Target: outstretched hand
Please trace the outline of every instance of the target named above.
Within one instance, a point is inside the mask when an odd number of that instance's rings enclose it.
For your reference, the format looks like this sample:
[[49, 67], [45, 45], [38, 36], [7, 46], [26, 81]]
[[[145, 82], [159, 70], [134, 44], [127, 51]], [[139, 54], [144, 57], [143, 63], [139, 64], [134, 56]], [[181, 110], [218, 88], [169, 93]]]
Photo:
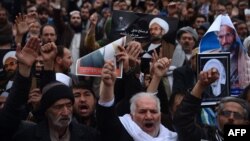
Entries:
[[17, 45], [16, 56], [18, 60], [19, 64], [24, 65], [31, 68], [31, 67], [35, 61], [38, 56], [38, 51], [40, 48], [40, 42], [39, 38], [35, 37], [31, 37], [23, 48], [21, 48], [21, 44]]

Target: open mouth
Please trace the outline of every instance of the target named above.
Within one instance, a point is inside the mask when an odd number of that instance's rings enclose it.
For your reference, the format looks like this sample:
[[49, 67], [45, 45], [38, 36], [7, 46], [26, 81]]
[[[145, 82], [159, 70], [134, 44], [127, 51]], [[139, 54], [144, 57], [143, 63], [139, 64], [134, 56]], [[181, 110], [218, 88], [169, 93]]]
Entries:
[[88, 112], [86, 111], [90, 108], [86, 105], [81, 105], [79, 106], [80, 112]]
[[152, 128], [154, 124], [149, 122], [150, 123], [146, 123], [144, 124], [146, 128]]

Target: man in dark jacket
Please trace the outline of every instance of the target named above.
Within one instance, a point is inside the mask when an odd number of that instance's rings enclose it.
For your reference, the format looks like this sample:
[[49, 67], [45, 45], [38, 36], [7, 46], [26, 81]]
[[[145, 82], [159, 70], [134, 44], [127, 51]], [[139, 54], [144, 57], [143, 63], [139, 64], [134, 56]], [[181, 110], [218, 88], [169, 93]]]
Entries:
[[[95, 141], [98, 140], [98, 135], [96, 131], [91, 128], [84, 126], [72, 121], [72, 116], [74, 100], [73, 94], [71, 89], [65, 85], [59, 82], [52, 82], [45, 86], [43, 90], [43, 95], [40, 104], [39, 111], [40, 115], [44, 117], [43, 120], [36, 125], [29, 125], [31, 126], [22, 125], [17, 132], [12, 129], [17, 129], [21, 120], [19, 116], [21, 111], [20, 111], [19, 107], [27, 102], [31, 82], [30, 75], [31, 67], [35, 60], [38, 55], [36, 51], [40, 49], [38, 38], [32, 37], [27, 43], [23, 49], [19, 47], [16, 55], [19, 62], [19, 67], [17, 75], [13, 85], [13, 87], [5, 106], [0, 115], [0, 130], [3, 131], [3, 139], [9, 140], [12, 138], [13, 140], [24, 140], [28, 141], [41, 140], [63, 140], [67, 141], [72, 140], [72, 141], [83, 140]], [[53, 61], [55, 57], [56, 53], [56, 46], [50, 45], [41, 47], [42, 55], [44, 59], [44, 69], [48, 71], [53, 70]], [[15, 136], [13, 138], [10, 136], [16, 132]]]
[[202, 92], [212, 83], [219, 78], [219, 73], [217, 69], [213, 68], [209, 70], [201, 72], [199, 79], [192, 91], [191, 94], [187, 94], [184, 98], [182, 102], [176, 112], [174, 118], [174, 124], [179, 137], [179, 141], [199, 141], [203, 139], [205, 140], [218, 141], [222, 141], [224, 140], [223, 136], [224, 132], [224, 125], [228, 124], [239, 125], [244, 125], [248, 124], [249, 114], [249, 106], [247, 102], [243, 100], [239, 99], [235, 97], [226, 97], [221, 100], [218, 106], [217, 111], [217, 121], [218, 125], [217, 127], [213, 126], [208, 126], [208, 125], [201, 127], [195, 122], [195, 116], [199, 113], [201, 106], [202, 96]]

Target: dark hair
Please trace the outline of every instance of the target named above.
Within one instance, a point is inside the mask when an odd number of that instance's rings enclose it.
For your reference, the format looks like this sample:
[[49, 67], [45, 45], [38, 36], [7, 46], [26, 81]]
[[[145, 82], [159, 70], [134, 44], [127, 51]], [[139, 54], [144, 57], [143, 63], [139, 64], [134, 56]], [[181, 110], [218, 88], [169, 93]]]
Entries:
[[37, 8], [37, 13], [40, 14], [44, 13], [49, 14], [49, 10], [48, 7], [47, 7], [44, 5], [38, 5]]
[[96, 100], [96, 98], [97, 98], [92, 88], [92, 87], [91, 83], [90, 83], [83, 81], [78, 82], [80, 83], [75, 83], [72, 85], [72, 89], [86, 89], [90, 91]]
[[55, 27], [56, 26], [54, 26], [50, 24], [47, 24], [43, 25], [40, 29], [40, 35], [44, 34], [43, 33], [43, 29], [48, 26], [52, 27], [55, 31], [56, 37], [57, 35], [57, 31]]
[[63, 58], [64, 54], [64, 48], [67, 48], [65, 46], [59, 45], [57, 47], [57, 55], [55, 56]]

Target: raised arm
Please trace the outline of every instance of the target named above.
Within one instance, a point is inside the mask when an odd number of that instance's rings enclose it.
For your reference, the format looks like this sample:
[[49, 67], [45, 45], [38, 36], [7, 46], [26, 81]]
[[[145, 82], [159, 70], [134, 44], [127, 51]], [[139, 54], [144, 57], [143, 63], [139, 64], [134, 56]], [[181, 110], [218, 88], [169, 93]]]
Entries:
[[89, 29], [88, 28], [87, 33], [85, 37], [85, 45], [87, 52], [91, 52], [99, 48], [100, 47], [98, 43], [96, 42], [95, 35], [95, 30], [98, 19], [98, 15], [97, 13], [93, 13], [90, 17], [90, 23], [91, 21]]
[[17, 74], [16, 75], [9, 95], [5, 105], [0, 114], [0, 130], [1, 130], [0, 134], [1, 138], [6, 139], [11, 137], [11, 136], [15, 131], [19, 125], [21, 118], [20, 116], [22, 111], [20, 107], [26, 103], [28, 99], [29, 90], [31, 85], [31, 81], [30, 74], [32, 65], [35, 61], [38, 55], [37, 51], [38, 51], [40, 47], [39, 43], [39, 39], [35, 37], [33, 37], [29, 39], [29, 40], [23, 48], [22, 49], [19, 43], [18, 45], [16, 53], [16, 54], [19, 65]]
[[151, 92], [153, 93], [157, 91], [159, 83], [160, 83], [161, 79], [166, 73], [171, 63], [171, 59], [169, 59], [165, 57], [164, 58], [158, 59], [158, 61], [154, 63], [153, 64], [151, 71], [152, 79], [147, 89], [147, 92]]
[[112, 101], [114, 98], [114, 86], [116, 77], [114, 64], [110, 61], [107, 61], [104, 66], [102, 71], [102, 75], [100, 87], [100, 97], [99, 102], [104, 103]]
[[199, 126], [196, 122], [196, 117], [199, 113], [201, 109], [202, 95], [202, 93], [205, 89], [208, 86], [216, 80], [218, 79], [219, 75], [218, 70], [214, 68], [211, 69], [207, 71], [203, 71], [200, 73], [198, 82], [197, 82], [192, 91], [191, 94], [186, 95], [177, 110], [174, 116], [174, 125], [178, 134], [180, 140], [188, 140], [197, 141], [203, 139], [208, 139], [209, 135], [211, 131], [207, 130], [210, 128], [204, 128]]

